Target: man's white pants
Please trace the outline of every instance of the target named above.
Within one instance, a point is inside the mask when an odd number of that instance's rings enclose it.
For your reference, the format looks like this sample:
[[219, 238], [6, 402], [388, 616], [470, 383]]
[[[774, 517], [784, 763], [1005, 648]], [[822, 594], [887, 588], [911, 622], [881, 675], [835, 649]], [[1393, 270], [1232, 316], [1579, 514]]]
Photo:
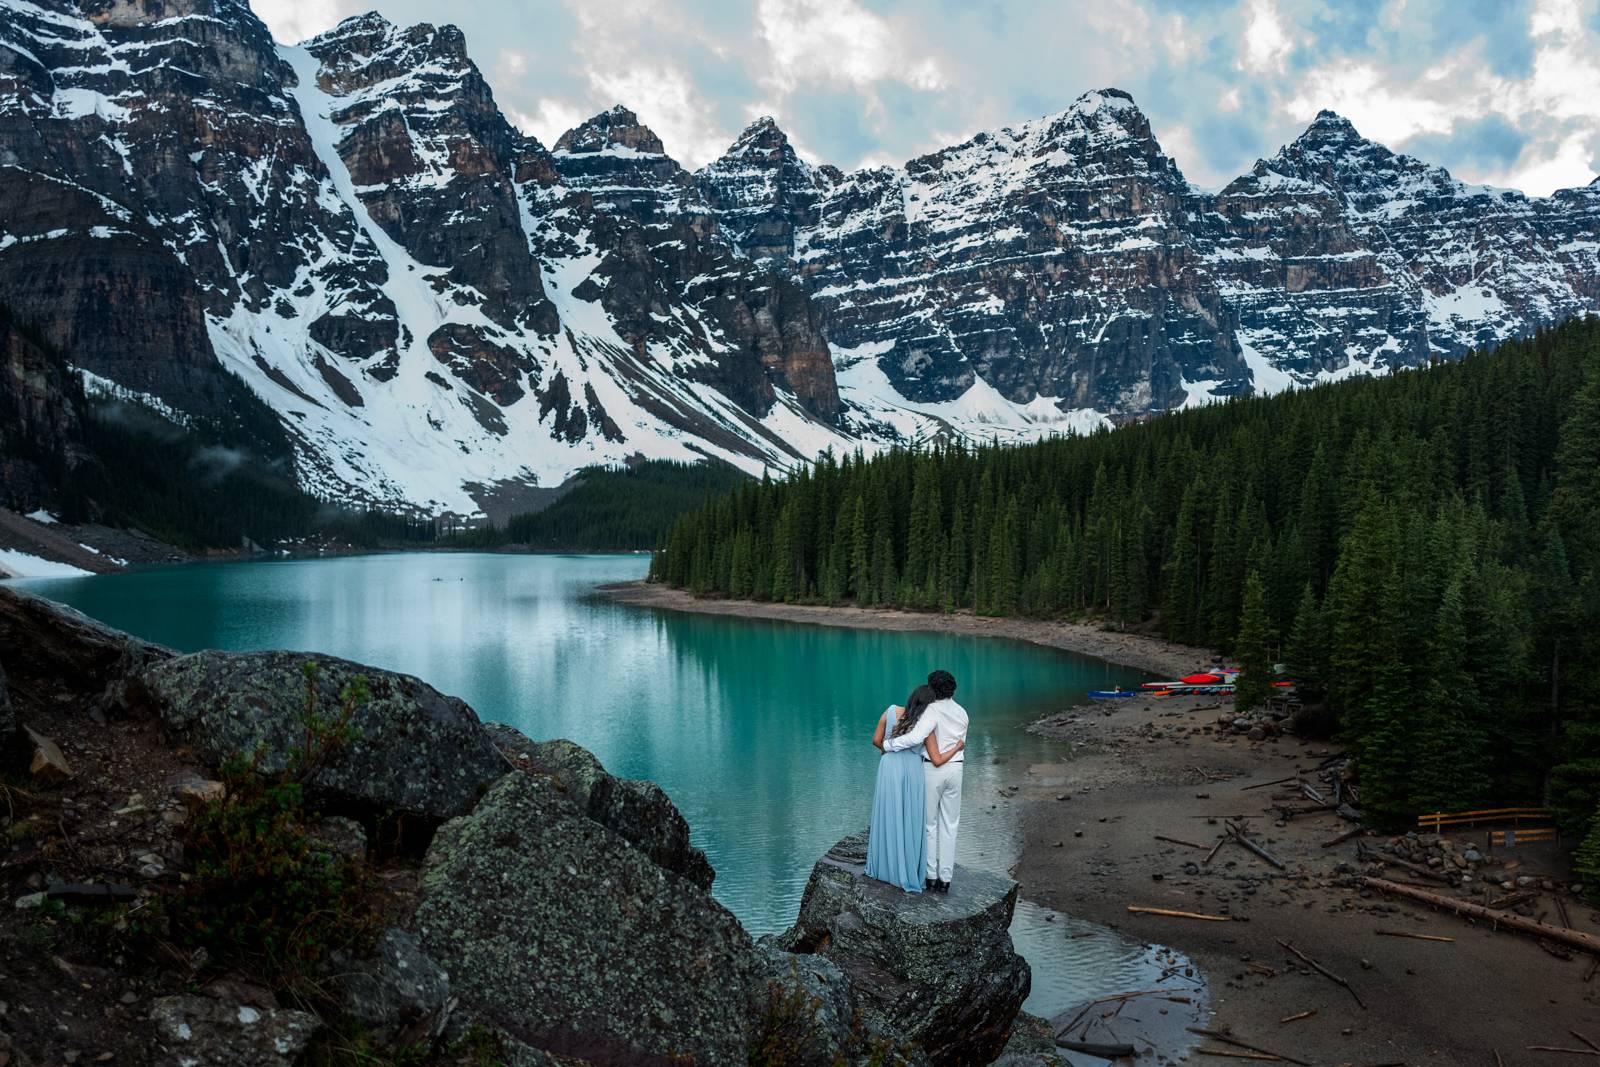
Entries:
[[955, 842], [960, 816], [963, 765], [961, 761], [953, 760], [940, 767], [935, 767], [930, 763], [924, 763], [925, 789], [925, 808], [926, 878], [951, 882], [955, 858]]

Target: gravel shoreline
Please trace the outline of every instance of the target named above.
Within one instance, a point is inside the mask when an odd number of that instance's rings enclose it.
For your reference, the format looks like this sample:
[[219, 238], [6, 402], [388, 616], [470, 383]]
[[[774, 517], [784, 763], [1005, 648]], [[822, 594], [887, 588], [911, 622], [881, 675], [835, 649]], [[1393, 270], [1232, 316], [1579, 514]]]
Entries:
[[956, 633], [1018, 640], [1102, 659], [1112, 663], [1165, 676], [1187, 674], [1210, 660], [1210, 652], [1142, 635], [1103, 630], [1092, 626], [1060, 621], [977, 616], [968, 612], [926, 613], [886, 609], [786, 604], [696, 597], [685, 591], [641, 581], [600, 586], [597, 592], [613, 600], [639, 606], [704, 614], [796, 622], [845, 628]]

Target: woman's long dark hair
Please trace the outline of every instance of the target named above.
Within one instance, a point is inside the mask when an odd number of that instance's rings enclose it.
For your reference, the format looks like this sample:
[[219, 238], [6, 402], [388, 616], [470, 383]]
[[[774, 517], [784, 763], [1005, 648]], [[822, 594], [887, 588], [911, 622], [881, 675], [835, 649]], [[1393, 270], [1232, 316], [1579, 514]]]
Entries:
[[904, 710], [891, 736], [901, 736], [914, 727], [920, 717], [929, 705], [938, 699], [931, 686], [925, 684], [917, 687], [906, 700]]

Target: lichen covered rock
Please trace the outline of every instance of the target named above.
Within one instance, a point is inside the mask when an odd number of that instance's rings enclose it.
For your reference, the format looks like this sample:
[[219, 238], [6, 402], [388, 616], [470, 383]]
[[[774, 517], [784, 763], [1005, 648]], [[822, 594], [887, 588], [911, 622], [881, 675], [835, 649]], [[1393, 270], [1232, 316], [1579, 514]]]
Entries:
[[234, 1067], [288, 1067], [296, 1062], [322, 1024], [310, 1013], [284, 1009], [268, 1009], [195, 995], [177, 995], [156, 1000], [150, 1015], [156, 1031], [157, 1051], [152, 1061], [160, 1067], [196, 1067], [201, 1064]]
[[450, 993], [448, 975], [421, 949], [412, 933], [392, 927], [379, 937], [373, 956], [352, 965], [341, 981], [346, 1013], [364, 1024], [386, 1035], [398, 1034], [402, 1029], [428, 1023], [444, 1006]]
[[592, 753], [571, 741], [559, 739], [534, 743], [509, 726], [494, 724], [486, 728], [503, 753], [513, 760], [524, 759], [529, 769], [552, 776], [568, 798], [591, 818], [612, 829], [639, 847], [659, 866], [685, 877], [703, 889], [710, 889], [716, 874], [702, 850], [690, 844], [690, 827], [663, 789], [652, 781], [619, 778], [610, 774]]
[[849, 979], [866, 1021], [918, 1045], [933, 1064], [988, 1063], [1002, 1053], [1031, 984], [1030, 966], [1015, 951], [1008, 933], [1018, 893], [1017, 883], [1001, 876], [957, 866], [949, 894], [910, 894], [865, 876], [866, 834], [845, 837], [816, 864], [804, 894], [797, 923], [776, 942], [791, 952], [820, 954], [838, 966]]
[[414, 925], [423, 949], [446, 970], [463, 1011], [533, 1047], [558, 1054], [574, 1053], [605, 1062], [652, 1062], [688, 1056], [705, 1065], [744, 1062], [752, 1007], [767, 975], [759, 952], [736, 918], [694, 883], [668, 872], [625, 838], [576, 809], [550, 776], [512, 772], [494, 785], [471, 815], [442, 825], [427, 853]]
[[263, 751], [258, 767], [268, 775], [287, 769], [291, 753], [303, 744], [308, 683], [302, 667], [314, 659], [319, 669], [315, 689], [319, 715], [336, 715], [341, 691], [356, 676], [366, 676], [372, 695], [352, 716], [355, 738], [335, 752], [309, 781], [312, 791], [331, 806], [366, 811], [412, 815], [435, 821], [464, 814], [508, 767], [469, 706], [415, 678], [326, 656], [292, 652], [230, 653], [210, 651], [174, 658], [143, 671], [136, 680], [140, 700], [149, 701], [171, 732], [193, 747], [213, 767], [236, 755]]

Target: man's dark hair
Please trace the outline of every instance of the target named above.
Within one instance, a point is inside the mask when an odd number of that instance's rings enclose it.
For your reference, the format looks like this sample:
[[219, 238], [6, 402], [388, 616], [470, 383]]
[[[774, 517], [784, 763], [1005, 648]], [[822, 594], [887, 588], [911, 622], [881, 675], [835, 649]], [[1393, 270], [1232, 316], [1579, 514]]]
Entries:
[[948, 699], [954, 695], [957, 685], [955, 678], [946, 670], [937, 670], [928, 675], [928, 684], [933, 690], [936, 697], [941, 700]]

